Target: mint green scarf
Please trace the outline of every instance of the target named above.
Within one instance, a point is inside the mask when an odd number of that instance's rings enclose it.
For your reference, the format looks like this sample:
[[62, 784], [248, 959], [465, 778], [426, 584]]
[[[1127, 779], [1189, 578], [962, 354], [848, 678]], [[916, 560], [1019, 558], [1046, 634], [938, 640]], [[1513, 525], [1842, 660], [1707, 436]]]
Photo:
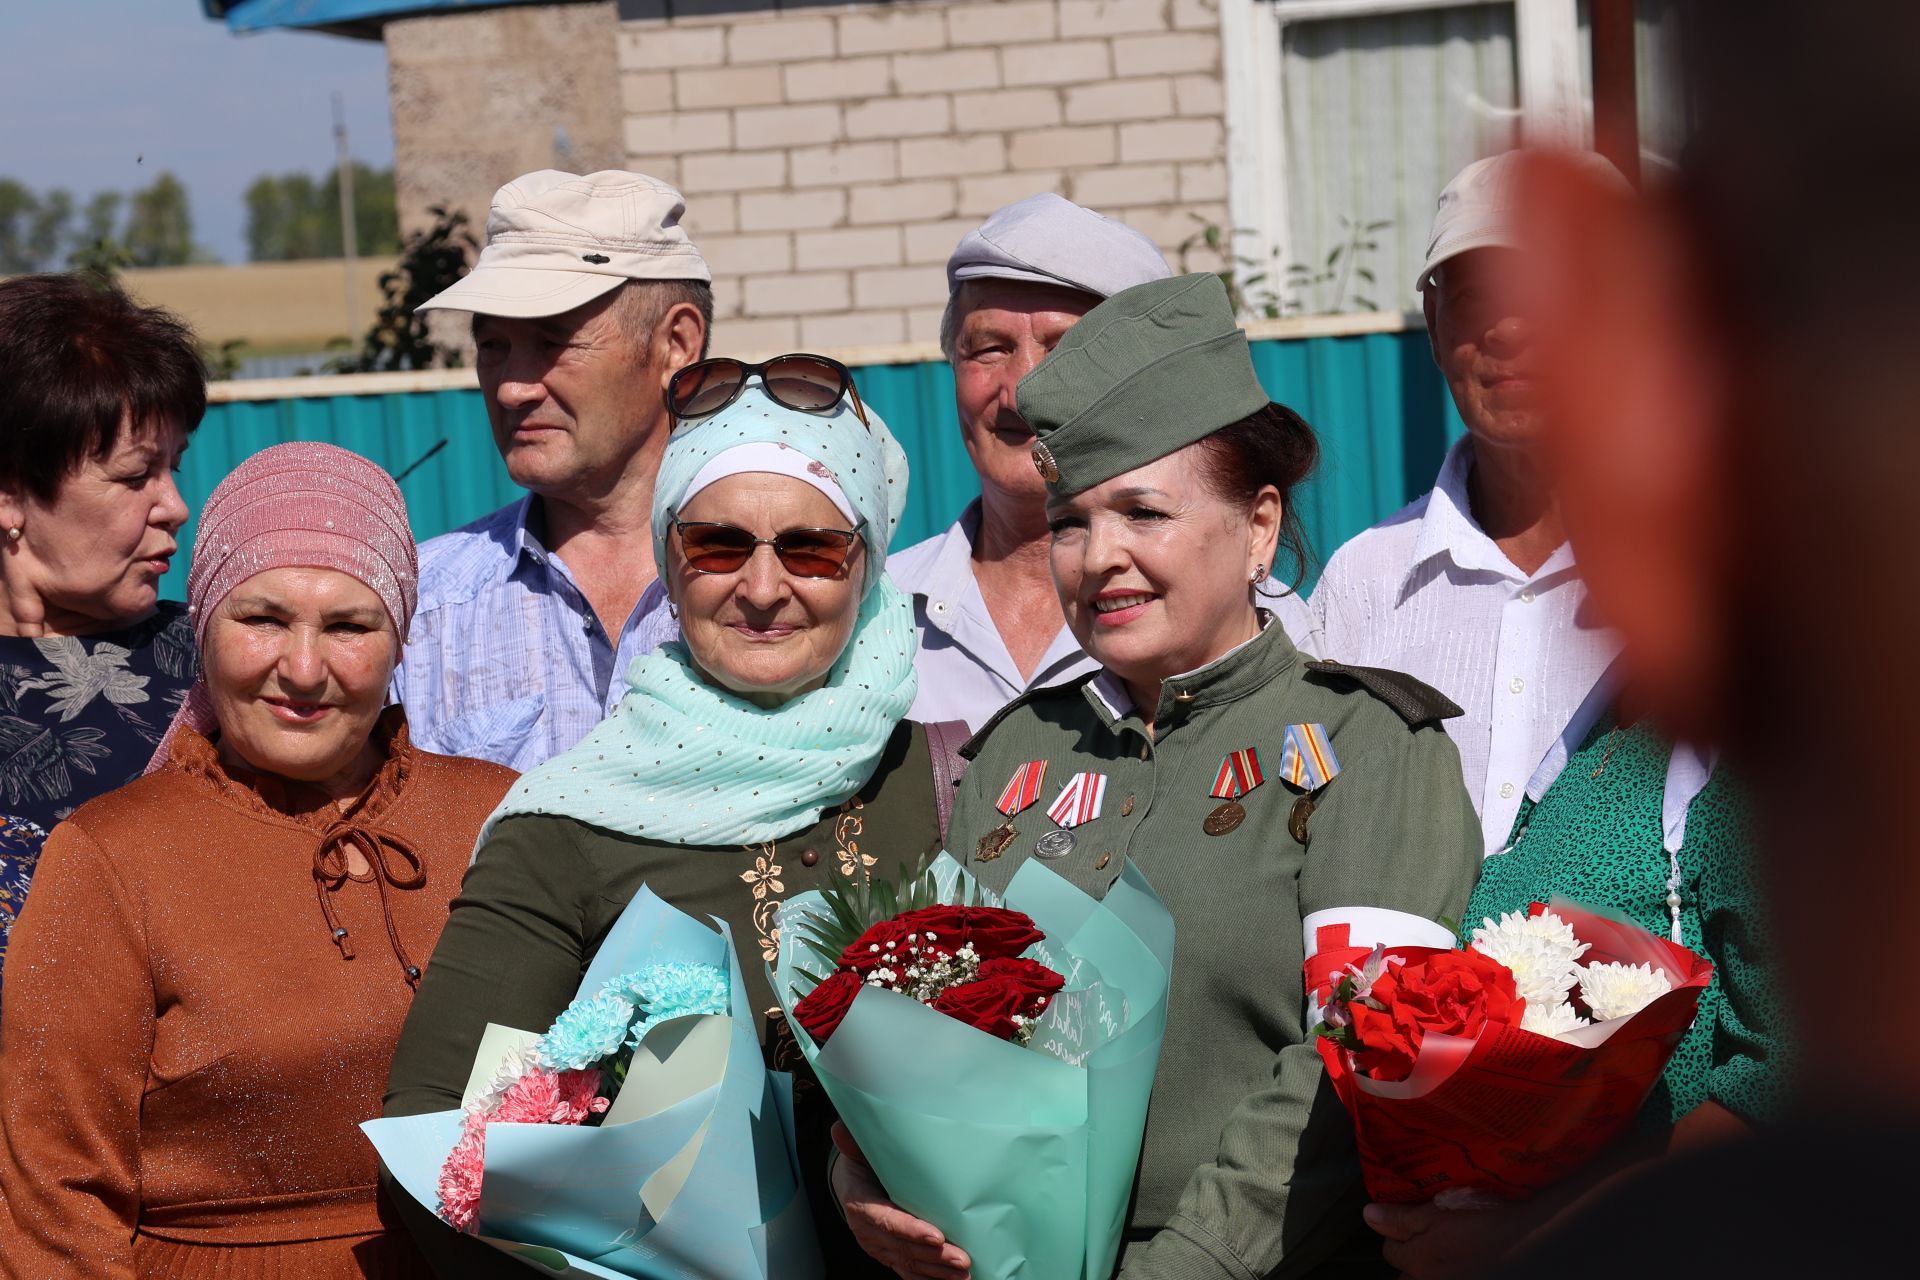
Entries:
[[910, 601], [884, 574], [885, 551], [904, 508], [907, 489], [906, 456], [881, 420], [870, 411], [871, 431], [845, 405], [830, 419], [784, 409], [754, 386], [722, 413], [674, 434], [656, 484], [653, 523], [657, 563], [664, 568], [666, 529], [689, 484], [709, 458], [741, 444], [768, 442], [789, 446], [827, 467], [867, 529], [866, 588], [850, 639], [822, 687], [768, 710], [702, 679], [681, 641], [634, 660], [627, 673], [628, 691], [607, 718], [576, 745], [521, 777], [489, 820], [480, 840], [505, 816], [534, 813], [565, 815], [591, 825], [664, 843], [724, 848], [778, 839], [805, 828], [864, 786], [916, 693], [916, 638]]

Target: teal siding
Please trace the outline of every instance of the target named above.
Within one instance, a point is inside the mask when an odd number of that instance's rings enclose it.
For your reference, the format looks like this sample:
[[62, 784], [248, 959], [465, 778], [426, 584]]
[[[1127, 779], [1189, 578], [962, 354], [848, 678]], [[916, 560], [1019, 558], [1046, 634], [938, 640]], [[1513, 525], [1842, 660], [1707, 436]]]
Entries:
[[[1255, 366], [1271, 395], [1300, 412], [1319, 432], [1323, 449], [1322, 471], [1298, 498], [1312, 547], [1322, 559], [1350, 535], [1382, 517], [1430, 485], [1446, 446], [1462, 430], [1420, 332], [1254, 343]], [[186, 455], [180, 480], [184, 495], [196, 512], [217, 482], [245, 457], [276, 442], [323, 440], [360, 452], [395, 473], [414, 468], [402, 481], [415, 533], [422, 540], [466, 523], [519, 497], [494, 449], [479, 392], [462, 390], [223, 403], [211, 406]], [[945, 363], [906, 364], [856, 369], [861, 396], [884, 417], [910, 455], [913, 482], [897, 545], [918, 541], [944, 527], [979, 490], [953, 418], [953, 378]], [[187, 565], [183, 555], [162, 584], [163, 596], [183, 599]], [[191, 546], [192, 523], [182, 535], [182, 546]]]

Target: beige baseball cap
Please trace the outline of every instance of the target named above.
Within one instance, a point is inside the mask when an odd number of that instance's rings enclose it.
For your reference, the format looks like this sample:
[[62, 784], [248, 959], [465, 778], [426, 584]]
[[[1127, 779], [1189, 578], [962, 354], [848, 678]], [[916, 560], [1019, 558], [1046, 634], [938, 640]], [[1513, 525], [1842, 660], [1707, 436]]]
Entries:
[[539, 318], [563, 313], [597, 298], [629, 280], [712, 280], [709, 268], [681, 225], [686, 200], [676, 188], [646, 175], [609, 169], [583, 176], [546, 169], [521, 176], [498, 189], [489, 208], [486, 243], [472, 272], [416, 309], [446, 309], [513, 318]]
[[[1526, 152], [1515, 150], [1478, 160], [1464, 167], [1446, 186], [1439, 196], [1426, 257], [1416, 279], [1416, 292], [1430, 287], [1434, 271], [1449, 258], [1480, 248], [1519, 248], [1520, 238], [1516, 200], [1516, 181]], [[1627, 181], [1611, 163], [1593, 151], [1567, 153], [1575, 162], [1629, 191]]]

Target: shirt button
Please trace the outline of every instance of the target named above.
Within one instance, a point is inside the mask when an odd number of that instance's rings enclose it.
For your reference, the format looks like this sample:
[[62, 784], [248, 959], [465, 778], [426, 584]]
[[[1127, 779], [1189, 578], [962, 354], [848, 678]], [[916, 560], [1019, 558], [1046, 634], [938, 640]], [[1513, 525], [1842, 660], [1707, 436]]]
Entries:
[[802, 852], [801, 861], [803, 866], [810, 868], [816, 865], [819, 860], [819, 855], [816, 849], [812, 848], [807, 848]]
[[931, 604], [932, 610], [936, 613], [944, 614], [948, 608], [947, 602], [942, 601], [938, 601]]
[[1519, 598], [1523, 603], [1532, 603], [1536, 600], [1536, 595], [1532, 588], [1526, 588], [1520, 593]]
[[591, 634], [594, 629], [594, 622], [593, 617], [589, 616], [583, 619], [583, 630], [587, 633]]
[[1511, 679], [1509, 687], [1512, 693], [1519, 694], [1523, 691], [1525, 684], [1523, 679], [1517, 676]]
[[1514, 786], [1511, 782], [1502, 784], [1499, 790], [1499, 795], [1504, 799], [1511, 798], [1514, 793]]

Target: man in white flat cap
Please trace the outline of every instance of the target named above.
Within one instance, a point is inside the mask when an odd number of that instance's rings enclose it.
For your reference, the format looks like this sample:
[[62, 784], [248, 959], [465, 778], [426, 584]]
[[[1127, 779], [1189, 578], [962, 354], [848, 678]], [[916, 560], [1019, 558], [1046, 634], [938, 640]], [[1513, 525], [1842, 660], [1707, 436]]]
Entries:
[[704, 356], [712, 315], [711, 272], [681, 225], [686, 203], [677, 189], [645, 175], [610, 170], [582, 176], [547, 170], [527, 174], [498, 189], [489, 212], [486, 244], [472, 272], [420, 308], [471, 312], [478, 374], [495, 440], [513, 480], [530, 491], [528, 497], [420, 547], [419, 605], [391, 694], [406, 710], [413, 744], [436, 752], [485, 758], [524, 771], [574, 744], [601, 720], [625, 687], [619, 677], [634, 658], [677, 633], [656, 576], [649, 525], [654, 482], [671, 427], [664, 391], [674, 372]]
[[[1325, 659], [1405, 671], [1443, 691], [1466, 711], [1446, 726], [1459, 751], [1466, 785], [1481, 818], [1486, 853], [1503, 850], [1532, 776], [1616, 654], [1616, 639], [1581, 616], [1585, 594], [1563, 526], [1555, 488], [1544, 468], [1530, 293], [1510, 195], [1519, 152], [1476, 161], [1461, 171], [1440, 194], [1427, 256], [1417, 277], [1433, 354], [1468, 432], [1448, 453], [1433, 490], [1349, 541], [1332, 555], [1309, 603], [1314, 627], [1304, 646]], [[1604, 160], [1589, 161], [1624, 183]]]
[[946, 531], [890, 556], [887, 572], [914, 600], [919, 638], [919, 692], [909, 717], [928, 723], [962, 721], [976, 731], [1007, 702], [1025, 691], [1070, 679], [1096, 667], [1066, 628], [1050, 574], [1045, 484], [1032, 464], [1033, 435], [1015, 409], [1015, 388], [1083, 314], [1115, 292], [1172, 274], [1158, 249], [1141, 233], [1051, 193], [1004, 206], [961, 239], [947, 264], [949, 295], [939, 342], [954, 374], [959, 427], [982, 492]]

